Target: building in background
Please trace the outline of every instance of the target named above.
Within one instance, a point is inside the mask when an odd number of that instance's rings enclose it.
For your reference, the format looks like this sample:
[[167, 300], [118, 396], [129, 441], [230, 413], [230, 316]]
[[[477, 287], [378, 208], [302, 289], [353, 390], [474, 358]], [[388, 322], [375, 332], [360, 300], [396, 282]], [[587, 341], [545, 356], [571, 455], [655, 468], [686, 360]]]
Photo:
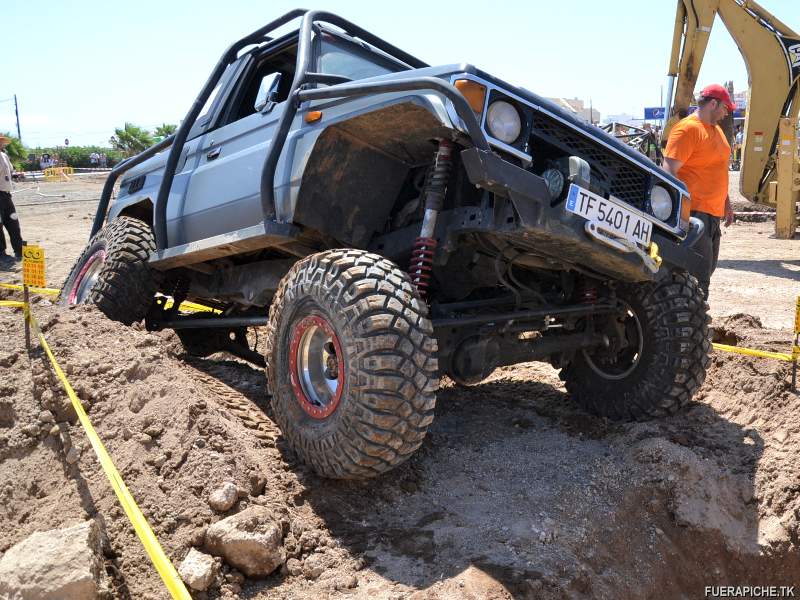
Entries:
[[586, 107], [583, 100], [576, 98], [571, 99], [565, 98], [547, 98], [556, 104], [561, 108], [588, 122], [589, 121], [596, 124], [600, 122], [601, 114], [597, 109]]

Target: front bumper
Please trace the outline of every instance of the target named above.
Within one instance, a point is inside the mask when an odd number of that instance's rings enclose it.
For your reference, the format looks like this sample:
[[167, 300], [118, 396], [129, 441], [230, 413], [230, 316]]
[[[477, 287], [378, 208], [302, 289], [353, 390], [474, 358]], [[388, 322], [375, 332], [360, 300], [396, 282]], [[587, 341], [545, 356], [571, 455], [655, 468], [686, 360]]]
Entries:
[[515, 210], [505, 215], [496, 215], [490, 226], [485, 221], [475, 226], [490, 233], [501, 236], [518, 248], [529, 249], [531, 253], [551, 259], [554, 265], [571, 265], [579, 269], [588, 269], [607, 276], [628, 281], [644, 281], [658, 279], [663, 271], [676, 269], [694, 272], [702, 259], [692, 248], [701, 233], [697, 223], [692, 222], [693, 229], [683, 242], [666, 232], [654, 228], [651, 240], [657, 244], [663, 263], [658, 272], [652, 272], [638, 254], [622, 252], [589, 237], [585, 229], [586, 220], [564, 210], [562, 202], [553, 206], [545, 181], [537, 175], [513, 165], [494, 154], [477, 148], [471, 148], [461, 152], [462, 162], [471, 183], [509, 199]]

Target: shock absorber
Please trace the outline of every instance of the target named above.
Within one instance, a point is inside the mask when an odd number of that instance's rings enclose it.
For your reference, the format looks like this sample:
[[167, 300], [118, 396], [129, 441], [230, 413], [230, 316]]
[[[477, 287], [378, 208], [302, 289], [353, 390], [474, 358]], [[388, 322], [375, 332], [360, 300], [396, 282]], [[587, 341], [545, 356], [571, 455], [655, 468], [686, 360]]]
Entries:
[[432, 268], [437, 241], [434, 236], [437, 218], [439, 213], [442, 209], [447, 185], [452, 167], [452, 158], [453, 144], [450, 140], [440, 139], [439, 145], [434, 164], [423, 191], [424, 205], [425, 210], [420, 234], [415, 241], [410, 263], [409, 274], [420, 295], [425, 299], [432, 274]]

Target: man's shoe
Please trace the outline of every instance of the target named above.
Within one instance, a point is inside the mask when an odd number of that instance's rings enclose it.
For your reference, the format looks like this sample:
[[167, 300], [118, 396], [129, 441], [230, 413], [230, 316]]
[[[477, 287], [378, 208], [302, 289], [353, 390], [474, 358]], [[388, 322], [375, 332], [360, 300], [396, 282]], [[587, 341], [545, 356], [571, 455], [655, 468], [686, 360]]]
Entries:
[[22, 255], [15, 254], [13, 258], [13, 261], [17, 263], [22, 261]]
[[10, 264], [14, 262], [14, 258], [10, 255], [3, 253], [4, 254], [0, 254], [0, 264]]

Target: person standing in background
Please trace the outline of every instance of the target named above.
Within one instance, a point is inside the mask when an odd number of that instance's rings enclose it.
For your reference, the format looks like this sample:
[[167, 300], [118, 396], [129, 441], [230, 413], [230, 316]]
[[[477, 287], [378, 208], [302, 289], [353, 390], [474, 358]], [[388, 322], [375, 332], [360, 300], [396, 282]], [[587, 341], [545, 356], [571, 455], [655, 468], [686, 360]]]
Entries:
[[[12, 167], [9, 157], [4, 151], [11, 139], [0, 135], [0, 225], [0, 263], [6, 264], [20, 261], [22, 257], [22, 250], [23, 242], [21, 234], [18, 216], [12, 200]], [[3, 228], [8, 232], [13, 253], [13, 258], [6, 254], [6, 245]]]
[[670, 131], [664, 154], [664, 169], [685, 183], [691, 196], [691, 214], [703, 221], [704, 231], [694, 249], [705, 257], [703, 265], [695, 275], [706, 297], [708, 296], [711, 277], [717, 265], [721, 236], [720, 222], [723, 218], [726, 227], [733, 223], [733, 212], [728, 194], [728, 173], [731, 150], [726, 137], [719, 124], [726, 115], [733, 112], [735, 107], [726, 89], [717, 83], [705, 87], [700, 93], [697, 111], [677, 123]]

